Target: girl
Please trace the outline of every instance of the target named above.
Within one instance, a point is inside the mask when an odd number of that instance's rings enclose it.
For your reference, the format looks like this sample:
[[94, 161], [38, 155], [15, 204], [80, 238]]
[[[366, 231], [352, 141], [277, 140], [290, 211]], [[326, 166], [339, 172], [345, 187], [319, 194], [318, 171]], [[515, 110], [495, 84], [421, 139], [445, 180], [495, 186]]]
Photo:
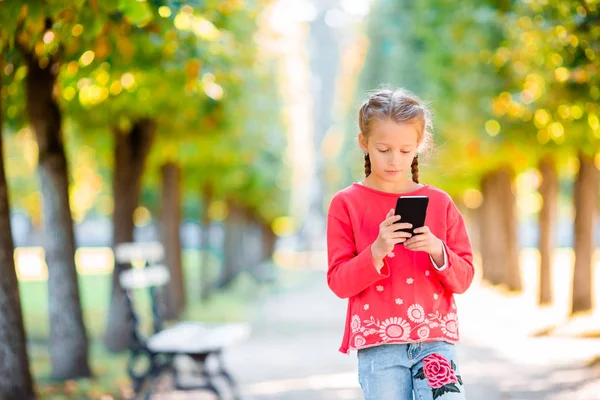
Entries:
[[[444, 191], [418, 182], [418, 153], [426, 150], [432, 141], [431, 113], [419, 99], [405, 90], [380, 90], [371, 95], [359, 110], [359, 145], [365, 153], [365, 179], [338, 192], [331, 201], [327, 222], [328, 270], [327, 278], [330, 289], [341, 298], [349, 298], [345, 331], [340, 351], [346, 353], [357, 349], [359, 381], [366, 400], [412, 400], [414, 395], [417, 400], [446, 399], [464, 399], [464, 388], [458, 365], [455, 346], [459, 338], [457, 313], [453, 294], [465, 292], [473, 280], [472, 250], [462, 217], [452, 200]], [[411, 226], [393, 213], [396, 200], [401, 195], [422, 195], [430, 197], [425, 226], [414, 230], [415, 235], [396, 231]]]

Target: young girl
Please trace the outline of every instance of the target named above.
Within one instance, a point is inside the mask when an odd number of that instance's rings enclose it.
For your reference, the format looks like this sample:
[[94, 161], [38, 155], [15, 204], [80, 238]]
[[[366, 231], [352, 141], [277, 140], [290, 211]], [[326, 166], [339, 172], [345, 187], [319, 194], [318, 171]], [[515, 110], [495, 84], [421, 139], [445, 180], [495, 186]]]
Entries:
[[[418, 153], [426, 150], [432, 140], [431, 112], [412, 94], [403, 90], [381, 90], [374, 93], [360, 108], [358, 142], [365, 155], [365, 179], [338, 192], [331, 201], [327, 222], [328, 268], [327, 280], [330, 288], [339, 298], [349, 298], [344, 336], [340, 351], [346, 353], [357, 349], [359, 381], [366, 400], [413, 400], [413, 393], [416, 400], [447, 399], [465, 399], [455, 348], [459, 338], [457, 313], [453, 294], [465, 292], [473, 280], [472, 250], [462, 217], [452, 200], [444, 191], [418, 182]], [[396, 231], [411, 226], [393, 213], [397, 198], [410, 195], [429, 196], [429, 204], [424, 227], [415, 229], [415, 235]]]

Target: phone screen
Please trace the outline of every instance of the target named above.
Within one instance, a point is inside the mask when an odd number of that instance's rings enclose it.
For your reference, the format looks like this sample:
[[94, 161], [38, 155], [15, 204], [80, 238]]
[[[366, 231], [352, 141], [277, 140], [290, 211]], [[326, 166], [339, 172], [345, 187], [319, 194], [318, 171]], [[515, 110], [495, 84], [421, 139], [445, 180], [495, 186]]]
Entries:
[[395, 231], [405, 231], [414, 234], [414, 229], [425, 225], [425, 221], [429, 198], [426, 196], [402, 196], [397, 199], [395, 214], [402, 216], [398, 223], [405, 222], [412, 223], [412, 228], [408, 229], [399, 229]]

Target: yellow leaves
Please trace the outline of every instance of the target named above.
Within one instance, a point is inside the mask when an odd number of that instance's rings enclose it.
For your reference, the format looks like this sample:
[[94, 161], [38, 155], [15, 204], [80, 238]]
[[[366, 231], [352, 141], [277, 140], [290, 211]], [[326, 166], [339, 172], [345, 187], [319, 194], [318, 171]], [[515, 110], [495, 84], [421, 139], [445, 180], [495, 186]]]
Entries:
[[228, 214], [228, 207], [226, 203], [222, 201], [213, 201], [208, 208], [208, 215], [211, 220], [216, 221], [221, 221], [225, 220]]
[[79, 99], [82, 106], [86, 107], [90, 107], [99, 104], [108, 98], [109, 92], [107, 88], [95, 84], [91, 84], [93, 85], [85, 86], [79, 90]]
[[152, 218], [150, 211], [145, 207], [141, 206], [135, 209], [133, 217], [134, 223], [138, 227], [147, 225], [151, 222]]
[[488, 134], [489, 135], [493, 137], [498, 135], [501, 129], [500, 123], [498, 121], [494, 120], [487, 120], [485, 124], [485, 129]]
[[68, 87], [64, 89], [62, 94], [64, 98], [68, 101], [70, 101], [74, 99], [77, 93], [75, 89], [74, 88], [69, 86], [70, 87]]
[[183, 10], [174, 18], [174, 24], [177, 29], [192, 32], [199, 38], [209, 41], [216, 41], [220, 36], [220, 32], [218, 28], [216, 28], [213, 23], [201, 16], [193, 15], [193, 13]]
[[272, 223], [271, 228], [274, 234], [281, 237], [285, 236], [293, 233], [296, 229], [296, 224], [294, 218], [289, 216], [283, 216], [276, 218]]
[[550, 122], [551, 118], [550, 114], [544, 109], [538, 109], [534, 114], [534, 123], [537, 128], [540, 129], [544, 127]]
[[505, 115], [505, 114], [510, 106], [511, 102], [512, 102], [510, 94], [507, 92], [502, 92], [498, 97], [494, 98], [492, 105], [492, 110], [494, 115], [498, 117]]
[[130, 73], [126, 73], [121, 76], [120, 82], [122, 86], [123, 87], [129, 91], [131, 91], [135, 89], [136, 82], [134, 76]]
[[84, 52], [80, 58], [79, 60], [79, 64], [83, 67], [90, 65], [93, 61], [95, 57], [95, 53], [91, 50], [87, 50], [89, 51]]
[[110, 86], [110, 93], [114, 96], [119, 95], [122, 89], [121, 82], [117, 80], [118, 81], [113, 81]]
[[77, 24], [72, 28], [71, 33], [74, 37], [78, 37], [79, 36], [83, 33], [84, 29], [84, 28], [81, 24]]
[[169, 18], [172, 14], [172, 13], [169, 7], [165, 6], [160, 6], [158, 10], [160, 16], [164, 18]]
[[559, 106], [557, 111], [558, 111], [559, 116], [564, 120], [566, 120], [570, 118], [571, 116], [571, 108], [567, 105], [563, 104]]
[[483, 201], [483, 197], [482, 194], [479, 190], [473, 189], [467, 189], [463, 195], [463, 201], [466, 207], [470, 209], [475, 209], [479, 208]]
[[555, 79], [559, 82], [564, 82], [568, 80], [569, 78], [569, 71], [566, 67], [560, 67], [554, 70]]
[[596, 58], [595, 53], [591, 48], [586, 48], [585, 50], [585, 54], [588, 59], [593, 61]]
[[560, 67], [563, 63], [563, 58], [560, 54], [556, 53], [552, 53], [550, 56], [550, 59], [553, 65], [557, 67]]
[[498, 68], [503, 66], [510, 59], [511, 53], [509, 49], [505, 47], [500, 47], [496, 52], [495, 56], [494, 57], [494, 62], [495, 64]]
[[563, 134], [564, 136], [564, 128], [562, 124], [560, 122], [556, 121], [557, 122], [553, 122], [549, 127], [549, 130], [550, 134], [554, 140], [558, 143], [563, 141], [564, 139]]
[[592, 130], [596, 131], [597, 130], [600, 128], [600, 123], [599, 119], [597, 115], [593, 113], [589, 113], [588, 116], [588, 124]]

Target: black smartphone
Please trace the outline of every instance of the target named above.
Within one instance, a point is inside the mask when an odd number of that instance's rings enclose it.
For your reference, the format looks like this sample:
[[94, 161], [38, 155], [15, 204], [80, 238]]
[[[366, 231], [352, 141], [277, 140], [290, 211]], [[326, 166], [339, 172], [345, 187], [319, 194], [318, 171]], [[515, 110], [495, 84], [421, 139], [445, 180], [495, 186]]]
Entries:
[[414, 235], [414, 229], [424, 226], [429, 199], [429, 196], [400, 196], [397, 200], [395, 211], [395, 215], [400, 215], [401, 219], [396, 223], [405, 223], [407, 222], [412, 224], [412, 228], [406, 229], [399, 229], [395, 232], [402, 231], [408, 232]]

